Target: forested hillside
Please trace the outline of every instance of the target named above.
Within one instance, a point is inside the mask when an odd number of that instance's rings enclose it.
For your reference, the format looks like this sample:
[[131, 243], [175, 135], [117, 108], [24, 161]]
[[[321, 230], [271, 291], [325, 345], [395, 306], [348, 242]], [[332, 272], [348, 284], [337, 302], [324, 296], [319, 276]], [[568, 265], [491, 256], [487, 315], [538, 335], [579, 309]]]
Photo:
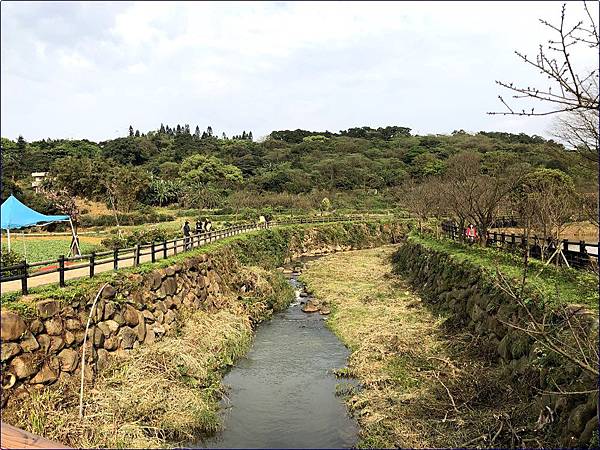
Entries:
[[[158, 130], [141, 133], [130, 127], [129, 136], [105, 141], [51, 139], [29, 142], [20, 136], [16, 142], [2, 137], [2, 199], [14, 192], [43, 210], [61, 209], [56, 196], [75, 196], [102, 201], [118, 211], [129, 212], [146, 205], [160, 206], [177, 205], [183, 208], [248, 208], [275, 207], [318, 209], [324, 198], [329, 198], [333, 208], [388, 208], [397, 206], [399, 198], [407, 188], [444, 175], [458, 154], [478, 154], [480, 164], [478, 171], [501, 177], [504, 168], [516, 166], [527, 172], [537, 168], [557, 169], [569, 176], [580, 193], [597, 189], [594, 166], [574, 151], [568, 151], [560, 144], [542, 137], [495, 132], [467, 133], [461, 130], [448, 135], [413, 136], [409, 128], [393, 126], [375, 129], [367, 127], [353, 128], [336, 133], [299, 130], [274, 131], [260, 142], [254, 141], [251, 131], [229, 138], [223, 134], [216, 136], [211, 127], [201, 133], [198, 125], [192, 133], [189, 125], [161, 126]], [[47, 195], [34, 194], [30, 189], [31, 171], [49, 171], [53, 178], [46, 188]]]

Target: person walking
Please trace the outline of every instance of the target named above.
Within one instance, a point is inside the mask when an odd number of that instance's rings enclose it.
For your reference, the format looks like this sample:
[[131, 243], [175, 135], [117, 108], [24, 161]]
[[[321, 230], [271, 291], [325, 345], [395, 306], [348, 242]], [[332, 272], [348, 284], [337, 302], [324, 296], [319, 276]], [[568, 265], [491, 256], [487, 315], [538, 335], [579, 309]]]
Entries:
[[477, 231], [474, 225], [470, 223], [468, 228], [467, 228], [465, 233], [468, 244], [472, 244], [476, 241], [477, 237]]
[[203, 224], [201, 220], [199, 219], [197, 219], [195, 226], [195, 231], [196, 235], [198, 235], [202, 233], [203, 229]]
[[208, 232], [210, 232], [212, 228], [212, 223], [207, 217], [206, 221], [205, 230]]
[[183, 227], [182, 226], [182, 230], [184, 237], [184, 249], [187, 250], [190, 248], [190, 231], [191, 229], [188, 221], [185, 221], [185, 223]]

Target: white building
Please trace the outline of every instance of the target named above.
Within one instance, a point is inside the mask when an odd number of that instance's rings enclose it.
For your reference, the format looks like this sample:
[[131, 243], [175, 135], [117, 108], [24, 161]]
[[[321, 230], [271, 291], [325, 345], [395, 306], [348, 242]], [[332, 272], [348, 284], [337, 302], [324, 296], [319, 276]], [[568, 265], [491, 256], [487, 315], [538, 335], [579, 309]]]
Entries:
[[37, 192], [39, 192], [40, 188], [40, 187], [42, 183], [46, 177], [48, 172], [32, 172], [31, 175], [33, 180], [31, 184], [32, 188]]

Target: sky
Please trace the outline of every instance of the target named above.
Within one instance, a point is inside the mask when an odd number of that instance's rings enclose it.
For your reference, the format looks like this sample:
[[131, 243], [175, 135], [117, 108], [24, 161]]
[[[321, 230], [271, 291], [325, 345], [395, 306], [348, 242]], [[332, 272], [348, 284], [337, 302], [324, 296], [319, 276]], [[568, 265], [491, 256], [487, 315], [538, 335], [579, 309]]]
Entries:
[[[552, 119], [486, 115], [487, 111], [505, 111], [497, 96], [511, 97], [494, 80], [544, 87], [547, 80], [517, 58], [515, 49], [531, 55], [552, 35], [537, 19], [559, 20], [562, 2], [81, 2], [1, 2], [1, 136], [13, 139], [22, 134], [28, 141], [45, 138], [86, 138], [99, 141], [126, 135], [130, 124], [142, 133], [164, 125], [188, 124], [232, 135], [251, 130], [256, 139], [274, 130], [297, 129], [337, 131], [358, 126], [406, 126], [418, 134], [448, 134], [454, 130], [522, 132], [550, 137]], [[582, 2], [567, 3], [567, 18], [583, 19]], [[581, 54], [576, 62], [583, 68], [598, 66], [598, 59]], [[517, 110], [532, 104], [514, 101]], [[590, 5], [597, 14], [597, 3]]]

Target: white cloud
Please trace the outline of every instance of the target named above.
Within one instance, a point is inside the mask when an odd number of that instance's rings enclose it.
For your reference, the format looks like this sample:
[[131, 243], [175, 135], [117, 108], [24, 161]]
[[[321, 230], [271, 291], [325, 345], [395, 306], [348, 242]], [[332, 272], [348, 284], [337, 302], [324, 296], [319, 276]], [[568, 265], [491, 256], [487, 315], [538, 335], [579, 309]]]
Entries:
[[59, 60], [62, 65], [68, 70], [85, 70], [94, 68], [93, 62], [76, 52], [61, 51], [59, 56]]
[[[115, 136], [115, 130], [126, 130], [130, 122], [141, 130], [155, 128], [162, 122], [208, 125], [229, 135], [252, 129], [257, 136], [275, 129], [304, 127], [335, 130], [353, 126], [398, 124], [429, 132], [449, 132], [456, 128], [520, 131], [543, 134], [548, 119], [515, 120], [484, 114], [498, 108], [496, 79], [533, 84], [540, 76], [520, 62], [512, 52], [517, 48], [531, 55], [549, 36], [537, 18], [559, 19], [560, 2], [254, 2], [16, 3], [2, 3], [2, 133], [10, 138], [22, 134], [27, 138], [74, 136], [104, 139]], [[567, 16], [579, 17], [581, 5], [568, 3]], [[597, 64], [596, 58], [579, 58], [581, 66]], [[87, 105], [86, 120], [82, 120], [82, 103]]]
[[136, 63], [127, 67], [126, 70], [128, 73], [136, 75], [137, 74], [142, 74], [147, 72], [148, 70], [146, 64], [142, 63]]

